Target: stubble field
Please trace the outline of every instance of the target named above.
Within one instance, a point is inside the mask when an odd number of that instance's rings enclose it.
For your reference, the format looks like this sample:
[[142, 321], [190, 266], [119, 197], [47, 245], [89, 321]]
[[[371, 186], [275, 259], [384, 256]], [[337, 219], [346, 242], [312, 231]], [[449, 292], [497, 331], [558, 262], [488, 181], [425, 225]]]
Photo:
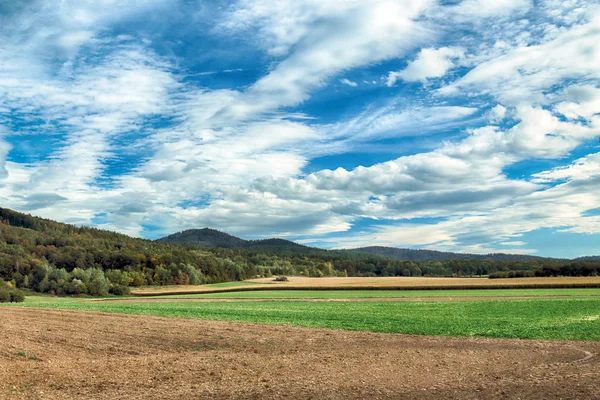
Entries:
[[600, 277], [513, 278], [509, 279], [465, 278], [400, 277], [351, 277], [347, 278], [335, 277], [312, 278], [306, 277], [288, 277], [289, 281], [285, 282], [276, 282], [271, 278], [252, 279], [241, 282], [205, 285], [171, 286], [132, 288], [132, 295], [148, 296], [170, 294], [198, 293], [239, 290], [239, 291], [262, 289], [309, 289], [313, 288], [324, 289], [329, 288], [333, 289], [388, 288], [400, 288], [413, 289], [421, 287], [442, 289], [449, 287], [495, 287], [510, 286], [523, 287], [585, 285], [594, 285], [600, 288]]

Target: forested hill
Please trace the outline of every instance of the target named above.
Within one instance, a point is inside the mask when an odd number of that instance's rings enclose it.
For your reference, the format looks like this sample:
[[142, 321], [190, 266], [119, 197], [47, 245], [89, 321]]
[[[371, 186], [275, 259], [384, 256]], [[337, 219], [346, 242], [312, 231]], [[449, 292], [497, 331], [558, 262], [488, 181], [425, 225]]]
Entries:
[[128, 293], [128, 286], [157, 285], [179, 285], [223, 282], [275, 275], [336, 276], [445, 276], [484, 275], [516, 271], [547, 275], [581, 275], [600, 274], [600, 262], [520, 258], [516, 261], [497, 261], [493, 259], [403, 260], [360, 252], [316, 249], [280, 239], [248, 241], [215, 231], [204, 230], [204, 239], [196, 242], [211, 246], [220, 245], [228, 248], [204, 248], [189, 244], [179, 244], [134, 238], [118, 233], [87, 227], [80, 227], [35, 217], [0, 207], [0, 280], [11, 282], [13, 286], [56, 294], [85, 294], [102, 296]]
[[309, 247], [288, 240], [276, 238], [257, 240], [245, 240], [235, 236], [213, 229], [206, 228], [202, 229], [192, 229], [170, 235], [157, 240], [166, 243], [184, 244], [196, 246], [204, 248], [242, 249], [252, 251], [277, 253], [278, 254], [294, 254], [298, 253], [309, 254], [327, 254], [327, 250]]
[[[400, 260], [419, 261], [437, 261], [460, 260], [489, 260], [503, 262], [543, 261], [548, 260], [558, 261], [561, 259], [556, 259], [536, 256], [515, 254], [496, 253], [488, 254], [478, 254], [458, 253], [419, 249], [411, 249], [377, 246], [366, 247], [344, 250], [349, 252], [366, 253]], [[591, 259], [595, 257], [587, 257]]]
[[288, 240], [280, 239], [246, 240], [214, 229], [205, 228], [203, 229], [192, 229], [170, 235], [158, 240], [167, 243], [186, 244], [206, 248], [243, 249], [253, 251], [266, 252], [278, 254], [305, 254], [318, 255], [326, 257], [359, 257], [366, 254], [406, 261], [438, 261], [461, 260], [487, 260], [503, 262], [547, 261], [561, 261], [557, 259], [526, 255], [497, 253], [491, 254], [476, 254], [445, 252], [430, 250], [410, 249], [378, 246], [374, 246], [343, 250], [326, 250], [302, 245]]

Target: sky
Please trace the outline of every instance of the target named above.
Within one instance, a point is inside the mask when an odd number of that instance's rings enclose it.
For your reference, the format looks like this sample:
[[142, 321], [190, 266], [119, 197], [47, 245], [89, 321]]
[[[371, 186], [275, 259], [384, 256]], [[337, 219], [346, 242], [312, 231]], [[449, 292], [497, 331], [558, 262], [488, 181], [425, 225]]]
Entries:
[[600, 1], [443, 0], [0, 0], [0, 206], [76, 225], [87, 225], [152, 239], [186, 229], [210, 227], [246, 238], [282, 237], [325, 249], [377, 245], [475, 253], [505, 252], [568, 258], [600, 253]]

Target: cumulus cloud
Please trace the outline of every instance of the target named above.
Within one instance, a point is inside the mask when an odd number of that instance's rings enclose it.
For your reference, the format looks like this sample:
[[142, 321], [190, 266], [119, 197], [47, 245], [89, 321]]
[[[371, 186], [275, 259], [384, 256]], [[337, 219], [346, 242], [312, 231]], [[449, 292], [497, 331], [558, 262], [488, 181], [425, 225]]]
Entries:
[[487, 114], [488, 120], [492, 123], [499, 123], [503, 121], [507, 114], [507, 108], [499, 104], [490, 109]]
[[389, 73], [387, 78], [386, 85], [390, 87], [394, 85], [399, 78], [408, 82], [417, 81], [425, 81], [431, 78], [439, 78], [444, 76], [449, 69], [456, 66], [455, 61], [464, 58], [465, 49], [457, 47], [443, 47], [438, 49], [426, 48], [421, 50], [415, 59], [409, 62], [407, 66], [404, 70]]

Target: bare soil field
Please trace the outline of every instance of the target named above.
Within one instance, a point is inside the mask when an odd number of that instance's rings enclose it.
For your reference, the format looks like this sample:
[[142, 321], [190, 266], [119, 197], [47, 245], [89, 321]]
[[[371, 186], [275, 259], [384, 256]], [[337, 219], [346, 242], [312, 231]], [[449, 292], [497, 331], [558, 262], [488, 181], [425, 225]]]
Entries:
[[200, 398], [277, 399], [363, 399], [600, 399], [600, 363], [597, 355], [600, 351], [600, 342], [524, 341], [395, 335], [237, 323], [55, 310], [16, 308], [0, 308], [0, 398], [51, 399], [116, 399], [196, 399]]
[[[273, 277], [247, 280], [248, 286], [235, 286], [234, 289], [250, 289], [279, 287], [283, 288], [308, 288], [312, 287], [327, 288], [342, 288], [379, 287], [383, 288], [402, 287], [436, 287], [440, 288], [458, 286], [487, 286], [491, 287], [508, 285], [525, 287], [533, 285], [541, 285], [600, 284], [600, 277], [554, 277], [532, 278], [493, 279], [483, 278], [450, 278], [416, 277], [325, 277], [319, 278], [297, 277], [288, 277], [288, 282], [276, 282]], [[221, 286], [217, 287], [209, 285], [191, 285], [187, 286], [172, 286], [131, 288], [132, 295], [157, 295], [162, 294], [210, 292], [227, 291], [232, 289]]]

